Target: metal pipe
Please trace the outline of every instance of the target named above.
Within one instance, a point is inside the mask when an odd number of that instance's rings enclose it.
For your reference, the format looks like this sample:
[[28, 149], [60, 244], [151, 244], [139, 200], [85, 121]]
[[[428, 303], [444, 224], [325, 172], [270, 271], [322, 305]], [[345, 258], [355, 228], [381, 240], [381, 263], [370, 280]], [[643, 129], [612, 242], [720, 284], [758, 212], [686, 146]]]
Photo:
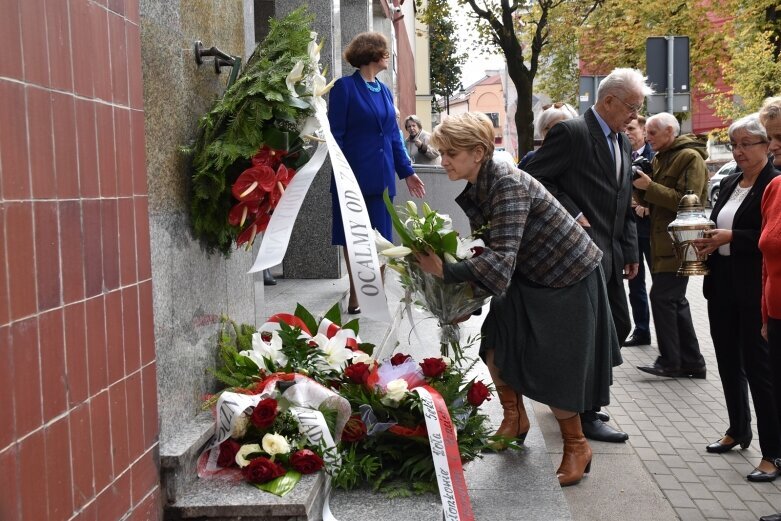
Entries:
[[666, 36], [667, 44], [667, 110], [670, 114], [674, 113], [674, 36]]

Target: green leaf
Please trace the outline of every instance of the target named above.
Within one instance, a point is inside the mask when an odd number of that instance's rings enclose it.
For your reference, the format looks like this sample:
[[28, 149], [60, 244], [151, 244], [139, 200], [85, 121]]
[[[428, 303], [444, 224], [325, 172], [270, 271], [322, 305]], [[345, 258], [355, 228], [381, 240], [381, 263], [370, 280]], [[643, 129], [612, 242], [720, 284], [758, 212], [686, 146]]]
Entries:
[[441, 237], [442, 249], [446, 252], [450, 253], [454, 255], [456, 254], [458, 243], [458, 235], [456, 231], [453, 231]]
[[292, 491], [301, 478], [301, 473], [294, 470], [290, 470], [286, 474], [266, 483], [259, 484], [257, 483], [254, 484], [258, 489], [269, 492], [281, 497]]
[[341, 327], [341, 314], [340, 307], [339, 303], [336, 303], [328, 310], [324, 317], [324, 318], [329, 320], [335, 324]]
[[305, 324], [309, 330], [312, 335], [316, 335], [318, 327], [317, 322], [313, 315], [305, 308], [299, 303], [298, 303], [295, 310], [294, 315], [302, 320]]
[[387, 187], [383, 193], [383, 200], [391, 218], [394, 229], [401, 239], [403, 245], [411, 248], [415, 245], [415, 241], [411, 236], [399, 218], [395, 208], [389, 196]]

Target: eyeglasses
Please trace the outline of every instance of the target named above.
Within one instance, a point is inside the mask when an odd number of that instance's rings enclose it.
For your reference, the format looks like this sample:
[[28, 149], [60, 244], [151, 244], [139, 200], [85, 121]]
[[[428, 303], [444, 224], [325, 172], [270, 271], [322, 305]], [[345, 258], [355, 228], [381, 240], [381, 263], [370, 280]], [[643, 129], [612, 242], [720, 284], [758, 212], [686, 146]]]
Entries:
[[750, 147], [768, 143], [765, 141], [758, 141], [760, 142], [748, 143], [737, 143], [731, 142], [726, 145], [729, 151], [734, 151], [744, 149]]
[[616, 96], [616, 100], [617, 99], [623, 103], [629, 110], [630, 108], [630, 112], [636, 115], [639, 114], [640, 110], [642, 109], [642, 105], [636, 106], [637, 105], [632, 105], [626, 102], [622, 99]]

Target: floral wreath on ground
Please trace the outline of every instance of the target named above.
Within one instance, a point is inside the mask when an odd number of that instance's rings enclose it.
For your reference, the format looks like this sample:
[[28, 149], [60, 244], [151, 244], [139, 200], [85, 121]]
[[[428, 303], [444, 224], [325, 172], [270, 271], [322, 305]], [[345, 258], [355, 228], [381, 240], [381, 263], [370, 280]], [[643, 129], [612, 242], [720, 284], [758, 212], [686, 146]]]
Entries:
[[[307, 409], [321, 413], [333, 440], [333, 447], [308, 445], [295, 435], [304, 430], [285, 413], [290, 408], [286, 400], [260, 401], [244, 410], [246, 431], [234, 431], [219, 444], [220, 454], [225, 450], [223, 461], [233, 466], [231, 455], [243, 450], [242, 455], [249, 465], [263, 466], [262, 478], [270, 478], [271, 485], [263, 489], [274, 492], [284, 476], [275, 476], [266, 460], [278, 463], [277, 473], [291, 468], [293, 455], [273, 454], [263, 448], [262, 438], [269, 434], [283, 436], [290, 447], [310, 451], [326, 463], [323, 467], [332, 477], [332, 482], [337, 488], [350, 489], [366, 484], [375, 489], [401, 494], [436, 490], [436, 474], [421, 399], [414, 389], [425, 386], [442, 397], [457, 435], [457, 448], [463, 462], [476, 458], [493, 440], [486, 416], [480, 412], [480, 406], [490, 398], [491, 390], [485, 383], [467, 376], [475, 362], [458, 364], [446, 357], [432, 357], [418, 361], [406, 354], [397, 353], [390, 359], [379, 361], [372, 357], [373, 346], [360, 341], [357, 318], [342, 326], [339, 308], [335, 306], [319, 321], [300, 304], [293, 314], [276, 314], [258, 329], [224, 319], [219, 345], [221, 365], [215, 370], [216, 377], [228, 387], [204, 403], [211, 408], [227, 393], [253, 395], [268, 391], [269, 382], [308, 381], [319, 387], [321, 395], [332, 393], [339, 397], [321, 401], [302, 399], [299, 392], [294, 410]], [[257, 475], [242, 471], [245, 480], [257, 483]], [[316, 458], [307, 452], [309, 468], [315, 469]], [[272, 422], [268, 425], [269, 410], [277, 411]], [[259, 425], [252, 420], [258, 417], [267, 419]], [[251, 464], [256, 458], [264, 458], [263, 463]], [[288, 389], [281, 394], [289, 396], [292, 390]]]

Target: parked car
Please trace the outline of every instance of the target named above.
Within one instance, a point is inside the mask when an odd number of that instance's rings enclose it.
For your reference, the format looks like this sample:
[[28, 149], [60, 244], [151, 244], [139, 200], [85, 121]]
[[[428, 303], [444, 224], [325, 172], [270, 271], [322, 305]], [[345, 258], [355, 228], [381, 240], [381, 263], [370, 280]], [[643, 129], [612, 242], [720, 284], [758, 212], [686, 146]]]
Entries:
[[732, 160], [722, 166], [710, 179], [708, 183], [708, 198], [709, 206], [713, 207], [718, 199], [721, 182], [723, 178], [734, 173], [737, 167], [736, 162]]

